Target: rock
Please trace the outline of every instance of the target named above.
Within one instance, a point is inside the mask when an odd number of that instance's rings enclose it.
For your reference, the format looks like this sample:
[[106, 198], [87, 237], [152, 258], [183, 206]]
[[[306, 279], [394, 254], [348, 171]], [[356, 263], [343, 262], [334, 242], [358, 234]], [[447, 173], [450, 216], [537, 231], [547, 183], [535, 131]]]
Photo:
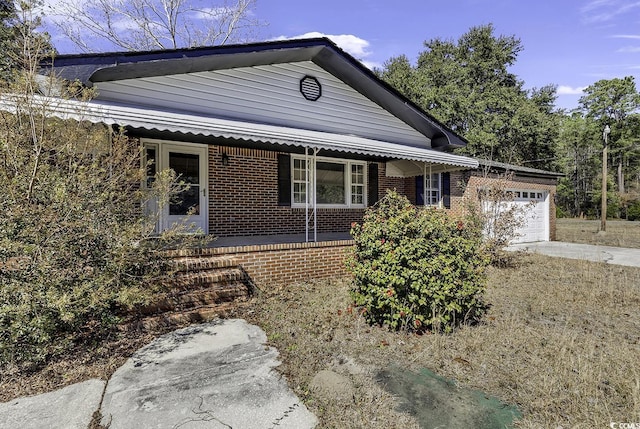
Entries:
[[92, 379], [87, 381], [71, 385], [56, 391], [34, 396], [20, 398], [4, 403], [0, 403], [0, 429], [44, 429], [86, 429], [91, 422], [94, 412], [98, 410], [105, 385], [104, 380]]
[[106, 388], [101, 410], [102, 416], [101, 424], [113, 429], [130, 428], [248, 428], [255, 429], [276, 427], [302, 429], [316, 427], [317, 420], [288, 387], [286, 383], [274, 369], [279, 364], [277, 350], [266, 346], [266, 335], [261, 329], [242, 320], [224, 320], [188, 327], [160, 337], [139, 351], [114, 373]]
[[323, 370], [315, 375], [310, 384], [310, 389], [313, 393], [321, 395], [328, 398], [334, 398], [339, 401], [353, 401], [355, 390], [353, 384], [349, 378], [330, 370]]

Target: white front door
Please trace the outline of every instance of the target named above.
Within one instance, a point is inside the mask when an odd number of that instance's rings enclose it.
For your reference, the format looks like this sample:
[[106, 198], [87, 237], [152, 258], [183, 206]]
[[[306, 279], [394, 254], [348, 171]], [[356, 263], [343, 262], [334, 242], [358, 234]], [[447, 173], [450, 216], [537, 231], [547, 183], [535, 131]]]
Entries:
[[158, 170], [172, 169], [176, 174], [178, 181], [188, 185], [188, 189], [175, 196], [170, 202], [160, 209], [158, 226], [160, 230], [165, 230], [177, 224], [184, 224], [189, 232], [197, 232], [206, 234], [208, 230], [207, 214], [208, 204], [207, 177], [207, 145], [171, 143], [159, 141], [150, 141], [145, 143], [147, 158], [153, 153]]

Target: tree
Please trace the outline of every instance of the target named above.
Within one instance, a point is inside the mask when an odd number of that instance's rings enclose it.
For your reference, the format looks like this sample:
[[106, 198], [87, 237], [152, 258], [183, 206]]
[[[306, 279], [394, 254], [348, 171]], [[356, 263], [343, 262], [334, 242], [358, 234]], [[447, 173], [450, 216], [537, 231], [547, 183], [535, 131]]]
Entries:
[[467, 138], [469, 143], [463, 152], [470, 155], [498, 161], [517, 163], [527, 162], [532, 167], [549, 167], [554, 157], [554, 146], [557, 136], [558, 114], [552, 109], [555, 98], [555, 87], [549, 86], [529, 91], [523, 90], [523, 83], [509, 69], [515, 62], [523, 48], [519, 39], [512, 36], [496, 36], [491, 24], [472, 28], [455, 42], [436, 38], [425, 42], [426, 50], [420, 54], [416, 66], [412, 67], [405, 56], [389, 59], [379, 73], [381, 77], [395, 87], [402, 93], [456, 132]]
[[49, 25], [55, 26], [81, 50], [85, 52], [95, 52], [109, 50], [119, 50], [140, 51], [158, 49], [170, 49], [210, 45], [219, 45], [234, 41], [242, 41], [249, 38], [251, 31], [261, 23], [252, 15], [256, 0], [237, 0], [230, 2], [226, 1], [216, 4], [202, 0], [70, 0], [53, 3], [46, 11], [49, 18]]
[[633, 76], [629, 76], [622, 78], [617, 78], [606, 80], [599, 80], [585, 89], [585, 95], [580, 98], [579, 102], [587, 117], [595, 120], [601, 131], [606, 124], [611, 127], [610, 144], [610, 151], [617, 168], [617, 177], [618, 191], [620, 195], [625, 194], [625, 174], [624, 167], [630, 156], [635, 153], [638, 139], [637, 134], [633, 133], [634, 114], [640, 106], [640, 94], [637, 92]]
[[597, 209], [592, 198], [596, 193], [599, 185], [598, 175], [600, 171], [600, 163], [601, 131], [598, 124], [577, 110], [568, 115], [563, 116], [560, 125], [560, 135], [558, 147], [558, 165], [565, 174], [558, 186], [558, 199], [557, 206], [563, 213], [575, 217], [585, 215], [595, 216]]

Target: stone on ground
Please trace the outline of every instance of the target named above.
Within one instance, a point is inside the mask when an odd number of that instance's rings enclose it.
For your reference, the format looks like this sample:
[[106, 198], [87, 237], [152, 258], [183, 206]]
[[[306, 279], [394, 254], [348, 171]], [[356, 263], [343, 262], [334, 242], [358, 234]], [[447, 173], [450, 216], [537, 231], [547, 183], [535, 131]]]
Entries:
[[261, 329], [242, 320], [224, 320], [185, 328], [160, 337], [139, 351], [113, 374], [107, 385], [101, 409], [102, 419], [101, 424], [113, 429], [128, 428], [273, 428], [314, 428], [317, 423], [316, 417], [310, 413], [273, 368], [279, 365], [277, 350], [266, 346], [266, 335]]
[[310, 390], [325, 397], [334, 399], [342, 402], [347, 401], [353, 401], [355, 390], [353, 384], [349, 378], [330, 370], [323, 370], [314, 376], [310, 384]]
[[104, 380], [92, 379], [87, 381], [71, 385], [56, 391], [34, 396], [20, 398], [4, 403], [0, 403], [0, 428], [5, 429], [86, 429], [91, 422], [94, 412], [99, 408], [101, 398], [105, 385]]

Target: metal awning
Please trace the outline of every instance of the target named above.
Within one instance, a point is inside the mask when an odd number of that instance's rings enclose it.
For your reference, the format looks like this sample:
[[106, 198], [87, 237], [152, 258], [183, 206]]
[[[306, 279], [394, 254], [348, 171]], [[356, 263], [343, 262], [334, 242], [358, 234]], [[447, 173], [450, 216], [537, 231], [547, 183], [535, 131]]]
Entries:
[[[70, 119], [150, 130], [165, 131], [215, 137], [227, 138], [353, 153], [384, 158], [407, 160], [450, 166], [454, 169], [469, 168], [474, 169], [478, 167], [478, 162], [474, 159], [433, 150], [355, 136], [315, 131], [198, 115], [187, 112], [182, 112], [145, 108], [94, 100], [85, 102], [48, 97], [38, 97], [39, 102], [46, 106], [46, 111], [53, 116], [63, 119]], [[14, 112], [16, 103], [5, 97], [0, 102], [0, 108]]]

